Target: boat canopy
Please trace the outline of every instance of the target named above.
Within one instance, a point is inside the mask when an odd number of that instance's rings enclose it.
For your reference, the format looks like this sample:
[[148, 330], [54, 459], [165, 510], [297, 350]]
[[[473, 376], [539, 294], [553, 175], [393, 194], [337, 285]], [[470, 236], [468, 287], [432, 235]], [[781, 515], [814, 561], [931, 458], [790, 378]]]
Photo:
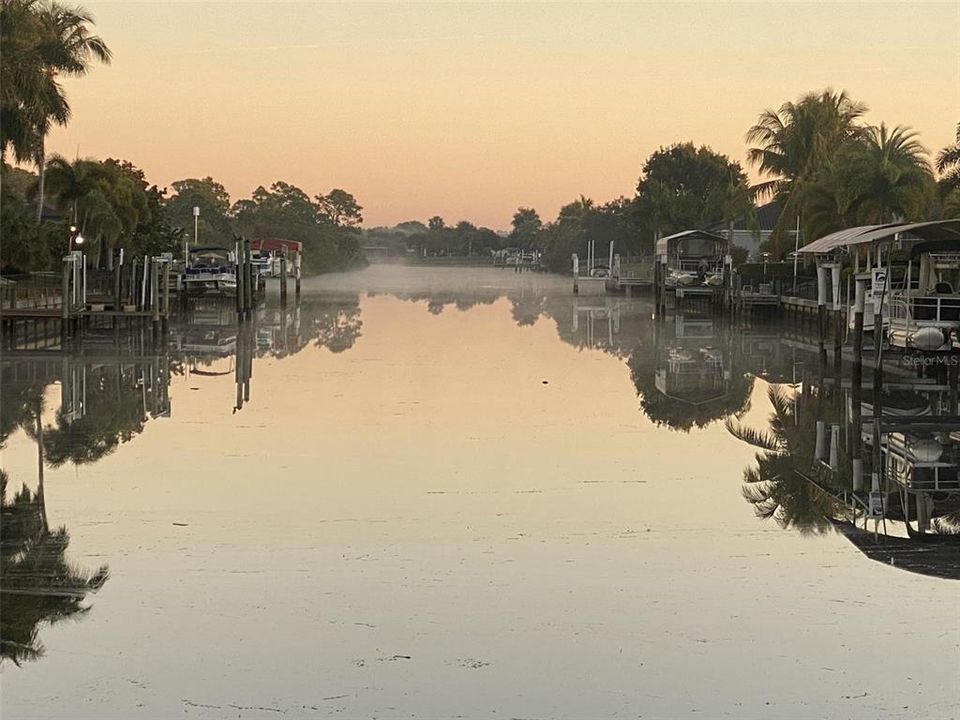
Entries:
[[188, 250], [190, 255], [198, 255], [202, 254], [207, 255], [220, 255], [227, 256], [231, 251], [230, 249], [219, 246], [206, 246], [202, 247], [189, 248]]
[[302, 252], [302, 242], [278, 238], [269, 238], [267, 239], [259, 239], [251, 241], [251, 249], [256, 251], [298, 253]]
[[672, 250], [682, 243], [689, 242], [693, 243], [706, 241], [712, 243], [714, 252], [720, 254], [727, 244], [727, 240], [723, 237], [707, 231], [701, 230], [689, 230], [673, 234], [659, 239], [656, 244], [656, 254], [659, 256], [665, 256], [670, 254]]
[[927, 242], [923, 242], [915, 245], [911, 248], [910, 259], [913, 260], [924, 254], [931, 253], [960, 253], [960, 235], [955, 239], [950, 239]]
[[840, 230], [822, 237], [800, 248], [799, 252], [809, 254], [828, 254], [855, 246], [891, 240], [898, 235], [905, 235], [923, 241], [935, 241], [960, 240], [960, 219], [950, 219], [915, 223], [893, 223], [881, 225], [868, 225]]

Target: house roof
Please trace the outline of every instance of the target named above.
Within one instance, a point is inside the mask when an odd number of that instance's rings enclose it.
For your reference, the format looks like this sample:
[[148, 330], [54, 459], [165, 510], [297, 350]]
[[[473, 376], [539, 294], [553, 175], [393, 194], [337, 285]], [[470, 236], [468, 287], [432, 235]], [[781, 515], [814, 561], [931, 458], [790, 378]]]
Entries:
[[[774, 200], [753, 209], [756, 222], [756, 229], [760, 232], [772, 232], [780, 216], [781, 208], [779, 201]], [[745, 213], [738, 216], [734, 221], [732, 226], [734, 230], [753, 230], [752, 223], [748, 221], [748, 215]], [[715, 232], [726, 230], [728, 226], [723, 220], [709, 225], [704, 229]]]

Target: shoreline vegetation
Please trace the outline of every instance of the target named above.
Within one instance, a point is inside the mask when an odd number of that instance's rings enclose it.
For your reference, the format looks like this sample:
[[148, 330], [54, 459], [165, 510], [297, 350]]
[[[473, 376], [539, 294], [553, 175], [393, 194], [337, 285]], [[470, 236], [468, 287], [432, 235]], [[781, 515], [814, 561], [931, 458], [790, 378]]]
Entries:
[[[600, 204], [583, 195], [562, 207], [554, 220], [545, 222], [534, 208], [519, 206], [506, 233], [461, 221], [449, 227], [440, 216], [384, 227], [363, 229], [362, 207], [351, 192], [338, 188], [314, 195], [281, 180], [256, 188], [249, 198], [233, 199], [214, 177], [186, 178], [161, 188], [131, 161], [118, 159], [66, 158], [46, 152], [45, 141], [53, 125], [66, 125], [72, 113], [60, 79], [83, 76], [113, 59], [106, 41], [93, 33], [94, 18], [82, 8], [64, 6], [52, 0], [5, 0], [0, 6], [0, 92], [2, 171], [0, 182], [0, 232], [4, 238], [0, 269], [5, 274], [56, 269], [73, 233], [83, 235], [89, 265], [110, 268], [119, 249], [133, 257], [169, 252], [179, 257], [185, 242], [231, 247], [236, 234], [253, 239], [281, 238], [303, 242], [305, 272], [312, 274], [360, 268], [370, 262], [363, 249], [421, 264], [486, 264], [494, 251], [507, 248], [539, 251], [548, 270], [566, 272], [572, 255], [592, 241], [604, 249], [612, 241], [620, 254], [649, 258], [657, 238], [680, 231], [708, 227], [720, 232], [746, 227], [758, 240], [757, 210], [763, 203], [775, 203], [779, 212], [761, 247], [771, 261], [782, 260], [794, 247], [841, 228], [864, 224], [960, 217], [960, 123], [956, 142], [932, 154], [908, 125], [865, 124], [866, 105], [830, 88], [808, 93], [759, 114], [757, 122], [745, 131], [747, 161], [762, 179], [751, 185], [741, 164], [705, 146], [686, 141], [659, 148], [643, 163], [634, 195]], [[733, 255], [737, 263], [747, 260], [744, 250]]]

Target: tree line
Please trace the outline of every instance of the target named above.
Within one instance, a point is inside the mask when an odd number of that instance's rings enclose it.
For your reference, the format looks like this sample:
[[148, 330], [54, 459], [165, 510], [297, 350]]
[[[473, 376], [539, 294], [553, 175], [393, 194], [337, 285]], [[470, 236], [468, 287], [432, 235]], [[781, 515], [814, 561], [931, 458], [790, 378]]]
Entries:
[[510, 233], [499, 245], [541, 250], [550, 269], [566, 271], [571, 253], [583, 251], [589, 241], [604, 249], [611, 240], [622, 254], [652, 256], [656, 239], [683, 230], [707, 228], [722, 232], [738, 222], [757, 231], [757, 205], [774, 201], [779, 207], [778, 219], [763, 249], [779, 260], [793, 249], [795, 226], [800, 225], [800, 245], [842, 228], [860, 225], [960, 217], [960, 123], [955, 143], [941, 149], [934, 158], [909, 126], [868, 125], [862, 121], [868, 107], [840, 91], [809, 92], [775, 110], [764, 110], [746, 134], [748, 160], [762, 178], [751, 185], [742, 165], [708, 147], [686, 142], [659, 148], [645, 160], [633, 197], [621, 197], [600, 205], [583, 195], [560, 208], [556, 219], [545, 223], [534, 208], [520, 207], [513, 216]]
[[[0, 265], [5, 271], [47, 270], [56, 267], [72, 235], [84, 237], [91, 264], [111, 269], [118, 248], [135, 255], [180, 252], [186, 239], [209, 245], [231, 247], [236, 233], [251, 238], [280, 238], [303, 242], [306, 271], [321, 272], [355, 266], [365, 261], [357, 238], [362, 209], [351, 194], [339, 188], [313, 197], [293, 185], [278, 180], [268, 188], [258, 187], [249, 198], [232, 202], [224, 187], [211, 178], [181, 180], [172, 184], [172, 192], [149, 183], [143, 171], [128, 161], [110, 158], [104, 160], [47, 156], [45, 145], [51, 127], [68, 123], [71, 113], [61, 78], [84, 76], [98, 63], [109, 63], [113, 55], [103, 39], [92, 33], [93, 19], [89, 12], [50, 0], [4, 0], [0, 6], [0, 117], [0, 232], [5, 240]], [[18, 165], [36, 168], [35, 172], [6, 163], [9, 156]], [[200, 215], [195, 226], [193, 208], [199, 208]]]

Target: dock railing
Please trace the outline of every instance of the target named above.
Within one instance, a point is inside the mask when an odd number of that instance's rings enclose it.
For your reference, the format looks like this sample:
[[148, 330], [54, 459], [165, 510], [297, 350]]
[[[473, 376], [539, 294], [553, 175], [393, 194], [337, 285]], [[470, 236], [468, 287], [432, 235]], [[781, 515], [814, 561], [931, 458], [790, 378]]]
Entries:
[[62, 306], [61, 280], [60, 273], [52, 272], [36, 272], [0, 277], [0, 309], [21, 309], [58, 308]]

